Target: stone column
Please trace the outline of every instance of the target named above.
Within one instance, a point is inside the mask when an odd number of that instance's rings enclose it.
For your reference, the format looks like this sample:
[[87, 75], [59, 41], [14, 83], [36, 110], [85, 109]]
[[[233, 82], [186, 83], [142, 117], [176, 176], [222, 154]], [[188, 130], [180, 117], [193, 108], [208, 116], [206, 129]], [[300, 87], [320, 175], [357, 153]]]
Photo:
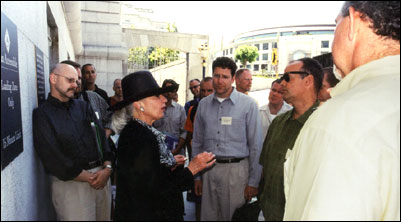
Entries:
[[124, 62], [128, 57], [128, 49], [124, 40], [124, 34], [120, 25], [121, 9], [121, 3], [109, 1], [82, 1], [82, 32], [83, 52], [77, 55], [78, 61], [81, 65], [88, 63], [92, 64], [96, 67], [97, 75], [96, 84], [101, 88], [107, 91], [109, 96], [115, 95], [112, 89], [114, 79], [123, 77], [126, 73], [123, 73], [123, 68]]

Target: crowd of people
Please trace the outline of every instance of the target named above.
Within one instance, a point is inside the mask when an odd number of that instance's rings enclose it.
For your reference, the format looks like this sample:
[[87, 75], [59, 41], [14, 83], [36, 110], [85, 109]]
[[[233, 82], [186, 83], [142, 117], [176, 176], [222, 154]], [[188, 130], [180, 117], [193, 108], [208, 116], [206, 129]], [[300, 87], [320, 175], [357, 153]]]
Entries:
[[[201, 221], [231, 221], [236, 210], [256, 197], [264, 220], [400, 220], [400, 2], [347, 1], [336, 19], [337, 24], [332, 49], [334, 67], [323, 67], [313, 58], [302, 58], [288, 63], [281, 78], [272, 82], [267, 104], [260, 107], [256, 101], [248, 95], [252, 85], [252, 72], [247, 69], [237, 69], [236, 63], [228, 57], [218, 57], [212, 63], [212, 77], [191, 80], [188, 84], [194, 98], [182, 106], [176, 102], [179, 84], [167, 78], [160, 87], [149, 71], [134, 72], [112, 82], [115, 95], [110, 97], [95, 84], [97, 75], [95, 65], [89, 64], [81, 65], [69, 59], [57, 64], [51, 69], [49, 77], [50, 91], [46, 101], [33, 111], [33, 132], [35, 149], [52, 181], [52, 200], [59, 220], [153, 220], [183, 221], [185, 213], [183, 191], [188, 191], [188, 198], [196, 202], [196, 220]], [[115, 206], [112, 201], [111, 184], [116, 186]]]

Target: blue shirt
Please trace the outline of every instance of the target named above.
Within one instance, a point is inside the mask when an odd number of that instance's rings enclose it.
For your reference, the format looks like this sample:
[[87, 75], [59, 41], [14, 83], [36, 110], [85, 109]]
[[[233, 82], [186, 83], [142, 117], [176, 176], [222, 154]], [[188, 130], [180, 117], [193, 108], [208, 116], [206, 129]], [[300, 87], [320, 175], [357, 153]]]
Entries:
[[184, 130], [186, 119], [186, 114], [184, 108], [179, 104], [173, 101], [172, 101], [171, 105], [166, 107], [163, 118], [162, 118], [158, 120], [153, 123], [153, 126], [160, 131], [166, 133], [168, 133], [176, 137], [177, 139], [181, 137], [181, 138], [185, 139], [187, 134], [185, 130]]
[[214, 153], [217, 158], [249, 158], [249, 175], [248, 186], [258, 187], [260, 177], [262, 168], [259, 162], [259, 158], [262, 145], [262, 131], [260, 123], [261, 119], [256, 102], [250, 97], [244, 94], [238, 93], [234, 87], [230, 96], [220, 103], [214, 93], [200, 101], [195, 120], [193, 138], [192, 142], [193, 156], [205, 151]]

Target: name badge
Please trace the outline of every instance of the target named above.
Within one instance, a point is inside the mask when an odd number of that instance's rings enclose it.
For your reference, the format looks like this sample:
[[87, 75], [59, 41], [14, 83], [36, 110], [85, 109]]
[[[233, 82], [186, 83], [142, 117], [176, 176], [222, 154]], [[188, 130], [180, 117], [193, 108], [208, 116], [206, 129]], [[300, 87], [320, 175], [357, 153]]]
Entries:
[[232, 117], [222, 117], [222, 125], [232, 125]]
[[98, 120], [100, 120], [99, 113], [97, 112], [95, 112], [95, 114]]

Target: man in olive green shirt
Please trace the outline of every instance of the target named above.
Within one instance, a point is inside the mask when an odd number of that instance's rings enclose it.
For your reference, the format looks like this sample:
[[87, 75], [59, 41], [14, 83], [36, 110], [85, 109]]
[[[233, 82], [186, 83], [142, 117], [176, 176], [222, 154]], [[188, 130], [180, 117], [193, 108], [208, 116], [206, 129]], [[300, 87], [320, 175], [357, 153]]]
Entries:
[[292, 148], [301, 129], [308, 118], [319, 105], [317, 98], [318, 93], [322, 85], [323, 70], [320, 64], [316, 61], [310, 58], [304, 58], [291, 62], [286, 68], [281, 83], [283, 87], [283, 97], [286, 102], [293, 104], [293, 109], [276, 117], [270, 126], [266, 137], [264, 141], [262, 152], [260, 156], [260, 163], [263, 167], [263, 171], [262, 175], [264, 183], [262, 186], [262, 193], [259, 200], [266, 221], [278, 221], [283, 219], [284, 213], [285, 201], [284, 188], [283, 167], [286, 157], [287, 150]]

